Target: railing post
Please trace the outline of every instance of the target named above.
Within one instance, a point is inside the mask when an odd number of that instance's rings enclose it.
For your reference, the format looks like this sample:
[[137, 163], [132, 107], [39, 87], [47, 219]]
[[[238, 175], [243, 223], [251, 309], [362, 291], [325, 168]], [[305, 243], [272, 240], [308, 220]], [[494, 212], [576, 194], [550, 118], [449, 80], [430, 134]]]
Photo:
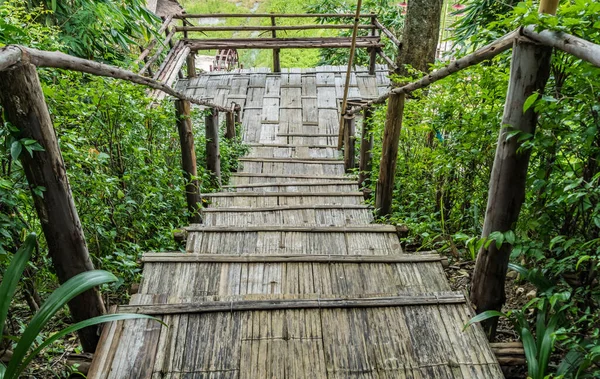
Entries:
[[182, 168], [184, 173], [186, 198], [189, 215], [188, 219], [190, 223], [202, 223], [202, 217], [200, 213], [201, 199], [199, 183], [197, 177], [197, 167], [192, 125], [190, 115], [191, 106], [190, 101], [175, 99], [176, 119], [180, 141], [182, 161]]
[[[90, 259], [81, 223], [74, 202], [67, 176], [63, 159], [35, 67], [27, 62], [9, 70], [0, 72], [0, 103], [5, 113], [6, 120], [19, 129], [15, 138], [35, 140], [44, 151], [34, 151], [31, 155], [24, 149], [19, 156], [32, 194], [34, 205], [40, 221], [50, 256], [59, 281], [62, 283], [82, 272], [94, 270], [94, 266]], [[97, 289], [92, 289], [81, 294], [68, 303], [74, 322], [79, 322], [105, 313], [104, 303]], [[83, 349], [87, 352], [94, 352], [99, 339], [98, 328], [94, 326], [82, 329], [78, 333]], [[43, 197], [38, 193], [43, 188]]]
[[219, 146], [219, 130], [218, 111], [211, 108], [206, 110], [205, 122], [207, 166], [207, 169], [212, 172], [220, 188], [221, 185], [220, 151]]
[[397, 94], [393, 93], [389, 96], [384, 132], [380, 165], [379, 177], [377, 182], [376, 195], [376, 207], [380, 216], [390, 215], [391, 210], [395, 175], [398, 152], [399, 138], [402, 126], [402, 120], [404, 107], [405, 97], [403, 93]]
[[[369, 75], [375, 75], [376, 69], [376, 65], [377, 49], [373, 47], [369, 49], [370, 58], [369, 65]], [[374, 28], [371, 31], [371, 36], [376, 36], [378, 35], [376, 27], [376, 15], [373, 13], [371, 13], [371, 23]]]
[[344, 161], [345, 171], [348, 173], [355, 168], [355, 115], [343, 115], [345, 124], [344, 129]]
[[195, 59], [196, 53], [194, 52], [190, 52], [187, 57], [187, 74], [188, 78], [191, 78], [196, 77], [196, 66]]
[[[281, 72], [280, 59], [280, 49], [276, 48], [278, 49], [273, 49], [273, 72], [277, 73]], [[271, 16], [271, 24], [272, 26], [276, 26], [275, 16]], [[276, 31], [272, 29], [272, 38], [276, 39]]]
[[373, 147], [372, 122], [372, 107], [368, 107], [363, 110], [363, 116], [361, 140], [359, 159], [359, 176], [358, 181], [360, 185], [364, 186], [365, 181], [370, 178], [370, 172], [372, 168], [372, 151]]
[[[532, 106], [524, 112], [524, 104], [527, 98], [534, 93], [542, 93], [550, 73], [550, 63], [552, 48], [516, 39], [513, 44], [509, 84], [497, 147], [490, 180], [486, 213], [481, 238], [487, 238], [493, 232], [506, 232], [514, 229], [523, 203], [525, 199], [527, 174], [531, 150], [522, 148], [521, 138], [510, 138], [510, 133], [516, 130], [524, 135], [534, 135], [538, 116]], [[506, 298], [504, 285], [512, 246], [505, 241], [498, 249], [496, 243], [487, 244], [479, 250], [473, 275], [470, 298], [477, 313], [493, 310], [500, 310], [505, 302]], [[482, 321], [482, 325], [489, 339], [495, 338], [497, 318]], [[542, 0], [539, 10], [555, 14], [558, 1], [553, 0]]]
[[230, 139], [234, 139], [236, 135], [236, 133], [235, 110], [237, 105], [234, 103], [232, 103], [231, 111], [226, 113], [226, 125], [225, 138]]
[[235, 117], [234, 115], [235, 123], [237, 124], [241, 124], [241, 106], [238, 104], [236, 104], [234, 110]]

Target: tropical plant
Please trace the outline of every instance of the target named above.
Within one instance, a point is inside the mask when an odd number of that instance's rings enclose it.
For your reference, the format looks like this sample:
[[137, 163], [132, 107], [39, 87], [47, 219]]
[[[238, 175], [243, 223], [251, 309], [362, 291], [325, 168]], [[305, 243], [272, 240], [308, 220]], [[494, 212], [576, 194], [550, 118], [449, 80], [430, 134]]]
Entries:
[[[98, 270], [81, 273], [70, 279], [54, 291], [33, 317], [18, 340], [12, 356], [7, 366], [0, 362], [0, 379], [16, 379], [42, 350], [59, 339], [80, 329], [106, 322], [140, 318], [153, 318], [149, 316], [137, 314], [110, 314], [96, 317], [76, 323], [59, 331], [35, 346], [35, 343], [43, 329], [53, 316], [71, 300], [81, 293], [100, 285], [117, 281], [116, 277], [109, 272]], [[36, 234], [29, 234], [24, 243], [14, 256], [8, 268], [4, 273], [2, 282], [0, 286], [0, 335], [4, 340], [3, 330], [10, 305], [17, 289], [17, 285], [34, 250], [36, 243]]]

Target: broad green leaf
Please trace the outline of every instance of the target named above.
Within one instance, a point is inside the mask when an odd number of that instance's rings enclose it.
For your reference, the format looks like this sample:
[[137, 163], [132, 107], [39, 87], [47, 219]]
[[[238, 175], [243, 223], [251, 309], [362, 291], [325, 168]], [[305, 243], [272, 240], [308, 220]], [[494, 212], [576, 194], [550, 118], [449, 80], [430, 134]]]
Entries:
[[60, 309], [76, 296], [86, 291], [99, 285], [117, 281], [117, 278], [112, 274], [108, 272], [100, 270], [95, 270], [81, 273], [70, 279], [53, 292], [32, 319], [23, 333], [19, 342], [13, 352], [13, 357], [7, 369], [6, 375], [9, 379], [17, 372], [20, 367], [20, 362], [24, 359], [27, 352], [36, 338], [48, 322], [56, 313]]
[[12, 159], [14, 160], [18, 160], [22, 150], [22, 146], [20, 142], [21, 141], [13, 141], [13, 143], [11, 145], [10, 151]]
[[523, 112], [526, 112], [535, 102], [538, 99], [539, 95], [537, 92], [532, 94], [525, 100], [523, 107]]
[[[16, 379], [29, 364], [41, 351], [52, 343], [58, 340], [66, 335], [87, 327], [103, 323], [125, 320], [136, 319], [151, 319], [166, 325], [160, 321], [160, 320], [151, 316], [140, 314], [132, 314], [125, 313], [121, 314], [111, 314], [99, 316], [79, 322], [61, 330], [51, 336], [30, 353], [20, 366], [19, 370], [15, 374]], [[6, 379], [10, 378], [2, 378]]]
[[537, 349], [535, 340], [532, 335], [528, 328], [526, 326], [521, 328], [520, 335], [522, 340], [528, 367], [528, 375], [533, 379], [544, 379], [539, 377], [539, 369], [537, 355]]
[[501, 312], [493, 310], [489, 310], [481, 313], [472, 318], [467, 322], [463, 328], [463, 331], [473, 324], [479, 322], [495, 317], [507, 317], [507, 315]]
[[18, 283], [21, 278], [27, 264], [36, 245], [36, 236], [33, 232], [26, 239], [24, 243], [14, 256], [9, 266], [4, 273], [3, 279], [0, 285], [0, 336], [3, 336], [3, 329], [8, 312], [11, 300], [13, 299]]

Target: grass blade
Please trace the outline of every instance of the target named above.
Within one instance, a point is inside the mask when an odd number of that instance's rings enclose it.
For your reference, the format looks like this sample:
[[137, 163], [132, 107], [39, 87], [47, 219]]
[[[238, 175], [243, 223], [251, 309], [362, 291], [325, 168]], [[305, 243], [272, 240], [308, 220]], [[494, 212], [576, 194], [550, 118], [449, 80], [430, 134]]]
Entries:
[[[151, 316], [139, 314], [132, 314], [124, 313], [122, 314], [111, 314], [99, 316], [76, 323], [58, 332], [47, 339], [28, 355], [14, 374], [14, 378], [17, 378], [32, 360], [45, 348], [57, 340], [68, 334], [75, 332], [86, 327], [108, 322], [118, 321], [132, 319], [151, 319], [162, 323], [160, 320]], [[7, 377], [5, 378], [0, 377], [3, 379], [13, 379]]]
[[10, 304], [14, 296], [19, 281], [36, 245], [36, 234], [32, 233], [26, 239], [24, 243], [14, 256], [9, 266], [4, 273], [4, 277], [0, 286], [0, 340], [3, 333], [3, 329], [8, 312]]
[[114, 275], [108, 272], [100, 270], [94, 270], [81, 273], [71, 278], [52, 293], [33, 318], [23, 333], [19, 342], [13, 352], [13, 356], [6, 371], [6, 378], [12, 378], [15, 374], [30, 347], [43, 328], [52, 317], [67, 303], [76, 296], [86, 291], [99, 285], [116, 281], [118, 280]]
[[483, 312], [470, 319], [465, 325], [463, 329], [463, 331], [465, 330], [471, 325], [477, 322], [485, 321], [486, 320], [495, 317], [507, 317], [507, 315], [501, 312], [493, 310], [490, 310]]

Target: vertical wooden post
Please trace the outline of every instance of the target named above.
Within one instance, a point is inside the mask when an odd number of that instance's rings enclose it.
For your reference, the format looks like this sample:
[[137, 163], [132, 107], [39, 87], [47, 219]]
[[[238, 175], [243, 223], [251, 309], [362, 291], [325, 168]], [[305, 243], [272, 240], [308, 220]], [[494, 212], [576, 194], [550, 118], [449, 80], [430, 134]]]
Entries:
[[[375, 75], [376, 69], [377, 48], [369, 48], [370, 59], [369, 64], [369, 75]], [[371, 23], [374, 28], [376, 24], [376, 15], [373, 13], [371, 13]], [[371, 36], [376, 36], [378, 35], [377, 28], [376, 30], [375, 28], [371, 30]]]
[[234, 110], [234, 119], [236, 124], [241, 124], [241, 106], [238, 104], [236, 104]]
[[358, 181], [360, 185], [364, 186], [364, 182], [370, 177], [370, 172], [372, 168], [372, 153], [373, 145], [372, 124], [372, 107], [364, 108], [363, 115], [362, 131], [359, 160], [359, 176]]
[[202, 223], [202, 217], [200, 213], [201, 203], [201, 199], [199, 183], [197, 177], [197, 166], [194, 142], [190, 112], [191, 106], [189, 101], [176, 99], [175, 102], [176, 116], [181, 148], [182, 166], [185, 182], [186, 199], [189, 215], [188, 219], [190, 223]]
[[220, 153], [219, 144], [219, 130], [218, 111], [212, 108], [207, 110], [207, 114], [205, 117], [206, 149], [207, 159], [207, 169], [212, 172], [219, 186], [221, 185]]
[[405, 100], [405, 96], [402, 92], [401, 94], [393, 94], [389, 97], [382, 146], [382, 152], [379, 175], [376, 188], [376, 207], [380, 216], [390, 215], [392, 202], [395, 175], [398, 152], [399, 139], [402, 126], [402, 120]]
[[187, 57], [187, 74], [188, 78], [191, 78], [196, 77], [196, 66], [195, 59], [196, 53], [194, 52], [190, 52]]
[[225, 138], [230, 139], [234, 139], [236, 135], [235, 111], [236, 105], [237, 104], [233, 103], [231, 109], [231, 111], [226, 113], [226, 125]]
[[345, 171], [348, 173], [355, 168], [355, 116], [353, 115], [348, 116], [344, 114], [344, 121], [345, 125], [344, 130], [344, 161]]
[[[0, 72], [0, 102], [5, 113], [6, 120], [19, 129], [17, 139], [31, 139], [37, 141], [45, 151], [36, 151], [31, 155], [23, 149], [20, 157], [27, 180], [31, 189], [35, 208], [41, 224], [53, 265], [60, 283], [63, 283], [77, 274], [95, 269], [90, 259], [81, 223], [74, 203], [63, 160], [36, 70], [35, 66], [26, 63], [12, 69]], [[69, 304], [70, 311], [75, 322], [82, 321], [105, 313], [104, 303], [97, 289], [91, 289], [74, 298]], [[99, 341], [98, 327], [88, 327], [78, 332], [83, 349], [87, 352], [94, 352]], [[42, 197], [37, 195], [35, 191], [44, 188]]]
[[[551, 48], [523, 41], [516, 40], [513, 46], [509, 86], [490, 181], [486, 214], [481, 238], [486, 238], [493, 232], [504, 232], [514, 229], [523, 203], [525, 199], [527, 172], [531, 151], [522, 149], [519, 137], [507, 138], [509, 133], [516, 130], [526, 135], [534, 135], [538, 116], [532, 106], [524, 113], [523, 108], [526, 99], [535, 92], [542, 93], [549, 76], [550, 68]], [[511, 244], [504, 242], [498, 250], [493, 242], [487, 247], [482, 247], [478, 254], [473, 276], [470, 298], [478, 314], [488, 310], [500, 310], [506, 299], [504, 286], [511, 249]], [[497, 325], [497, 317], [481, 323], [490, 339], [494, 338]], [[549, 9], [555, 11], [557, 3], [555, 0], [541, 0], [540, 9]]]
[[[276, 48], [278, 49], [273, 49], [273, 72], [277, 73], [281, 72], [280, 57], [280, 49]], [[271, 24], [272, 26], [276, 26], [275, 16], [271, 16]], [[272, 29], [272, 38], [276, 38], [276, 31]]]

